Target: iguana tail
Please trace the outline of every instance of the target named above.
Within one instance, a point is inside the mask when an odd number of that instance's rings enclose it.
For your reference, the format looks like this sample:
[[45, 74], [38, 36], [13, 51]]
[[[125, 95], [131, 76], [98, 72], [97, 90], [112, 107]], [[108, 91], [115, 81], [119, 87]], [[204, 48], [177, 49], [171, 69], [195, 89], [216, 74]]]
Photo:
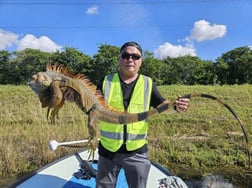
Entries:
[[[125, 124], [140, 121], [142, 121], [156, 114], [164, 113], [167, 114], [172, 114], [176, 112], [175, 107], [176, 103], [176, 100], [174, 100], [170, 102], [166, 101], [158, 106], [157, 108], [153, 108], [146, 112], [139, 113], [135, 114], [122, 114], [114, 113], [108, 112], [110, 113], [103, 112], [105, 113], [99, 113], [102, 114], [99, 119], [101, 120], [113, 123]], [[220, 104], [229, 110], [235, 118], [240, 126], [242, 130], [245, 140], [246, 144], [246, 148], [248, 157], [248, 161], [249, 167], [251, 162], [250, 155], [250, 149], [248, 135], [242, 122], [238, 115], [227, 103], [220, 99], [214, 96], [207, 94], [197, 93], [193, 93], [191, 94], [187, 94], [183, 96], [180, 97], [183, 98], [191, 98], [198, 97], [205, 98], [217, 101]]]

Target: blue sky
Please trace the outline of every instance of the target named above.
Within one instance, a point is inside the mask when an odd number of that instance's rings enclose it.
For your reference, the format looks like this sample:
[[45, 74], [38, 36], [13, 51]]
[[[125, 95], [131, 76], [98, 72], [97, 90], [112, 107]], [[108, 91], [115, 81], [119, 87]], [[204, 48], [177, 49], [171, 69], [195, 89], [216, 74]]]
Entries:
[[243, 46], [252, 46], [252, 0], [116, 0], [91, 1], [85, 0], [0, 0], [0, 50], [18, 51], [27, 48], [41, 49], [42, 51], [53, 52], [57, 50], [62, 50], [66, 47], [73, 47], [86, 54], [91, 56], [97, 53], [99, 45], [106, 44], [120, 46], [125, 42], [133, 40], [141, 44], [143, 49], [154, 53], [155, 57], [162, 59], [168, 56], [175, 57], [186, 55], [197, 56], [203, 60], [215, 60], [223, 54], [235, 48]]

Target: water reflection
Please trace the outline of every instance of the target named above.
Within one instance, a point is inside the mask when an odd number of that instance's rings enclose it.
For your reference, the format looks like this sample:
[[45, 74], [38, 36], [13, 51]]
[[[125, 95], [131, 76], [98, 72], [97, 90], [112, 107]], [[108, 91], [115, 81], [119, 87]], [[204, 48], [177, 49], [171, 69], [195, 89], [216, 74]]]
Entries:
[[[196, 181], [186, 180], [185, 181], [186, 185], [187, 183], [188, 188], [235, 188], [229, 181], [229, 180], [223, 178], [222, 176], [218, 175], [209, 175], [202, 178], [204, 179]], [[15, 181], [13, 178], [11, 179], [5, 179], [5, 181], [1, 181], [0, 184], [0, 188], [5, 188], [9, 187], [9, 185]]]
[[203, 177], [204, 178], [200, 181], [188, 181], [186, 180], [185, 182], [188, 186], [188, 188], [234, 188], [234, 186], [227, 180], [222, 177], [223, 176], [217, 175], [210, 175]]

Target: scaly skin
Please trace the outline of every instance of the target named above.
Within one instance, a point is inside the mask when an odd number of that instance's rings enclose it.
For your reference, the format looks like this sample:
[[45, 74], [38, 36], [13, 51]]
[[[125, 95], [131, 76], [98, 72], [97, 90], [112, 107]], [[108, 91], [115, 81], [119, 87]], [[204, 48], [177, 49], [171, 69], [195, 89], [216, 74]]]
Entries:
[[[74, 101], [82, 111], [88, 114], [88, 128], [90, 136], [89, 144], [90, 148], [90, 157], [94, 158], [94, 152], [96, 149], [98, 140], [98, 124], [99, 120], [111, 123], [124, 124], [131, 123], [144, 120], [153, 115], [164, 112], [164, 113], [169, 114], [176, 112], [174, 109], [176, 100], [170, 101], [171, 102], [165, 101], [156, 108], [151, 108], [148, 112], [144, 112], [135, 114], [128, 114], [125, 112], [119, 111], [108, 105], [103, 96], [89, 80], [85, 75], [70, 73], [64, 66], [53, 66], [47, 65], [47, 72], [40, 72], [32, 76], [32, 79], [29, 83], [30, 87], [36, 92], [43, 107], [48, 107], [47, 118], [53, 123], [55, 123], [55, 119], [58, 115], [59, 111], [64, 104], [65, 99], [64, 94], [70, 90], [74, 95]], [[182, 98], [202, 97], [217, 101], [217, 102], [225, 107], [234, 115], [242, 129], [245, 137], [247, 152], [249, 160], [249, 168], [250, 166], [250, 148], [247, 134], [243, 125], [239, 117], [231, 107], [223, 101], [211, 95], [198, 93], [183, 95]]]
[[99, 120], [111, 123], [116, 123], [125, 124], [144, 120], [149, 117], [155, 114], [163, 112], [170, 114], [176, 112], [174, 109], [175, 101], [169, 102], [166, 101], [160, 105], [156, 108], [151, 109], [150, 111], [141, 113], [133, 114], [128, 114], [125, 112], [119, 111], [115, 109], [108, 105], [103, 96], [99, 91], [97, 91], [95, 86], [87, 79], [85, 75], [79, 74], [74, 75], [68, 71], [66, 67], [56, 65], [52, 66], [48, 65], [46, 72], [40, 72], [32, 76], [32, 79], [29, 83], [30, 87], [36, 92], [39, 97], [42, 107], [48, 107], [47, 115], [47, 119], [51, 121], [51, 123], [55, 124], [55, 118], [58, 117], [59, 110], [63, 107], [65, 101], [64, 94], [70, 90], [74, 95], [74, 101], [78, 106], [81, 110], [88, 114], [88, 128], [90, 136], [89, 147], [90, 145], [90, 156], [94, 157], [94, 152], [97, 146], [98, 132], [98, 124]]

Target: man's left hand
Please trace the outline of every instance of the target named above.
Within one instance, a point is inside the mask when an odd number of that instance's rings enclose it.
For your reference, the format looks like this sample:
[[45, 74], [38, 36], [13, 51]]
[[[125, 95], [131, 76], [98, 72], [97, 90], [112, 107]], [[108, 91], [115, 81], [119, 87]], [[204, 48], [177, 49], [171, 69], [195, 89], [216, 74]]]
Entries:
[[181, 98], [179, 97], [176, 101], [176, 107], [177, 111], [182, 112], [183, 112], [187, 111], [189, 107], [190, 99], [186, 98]]

